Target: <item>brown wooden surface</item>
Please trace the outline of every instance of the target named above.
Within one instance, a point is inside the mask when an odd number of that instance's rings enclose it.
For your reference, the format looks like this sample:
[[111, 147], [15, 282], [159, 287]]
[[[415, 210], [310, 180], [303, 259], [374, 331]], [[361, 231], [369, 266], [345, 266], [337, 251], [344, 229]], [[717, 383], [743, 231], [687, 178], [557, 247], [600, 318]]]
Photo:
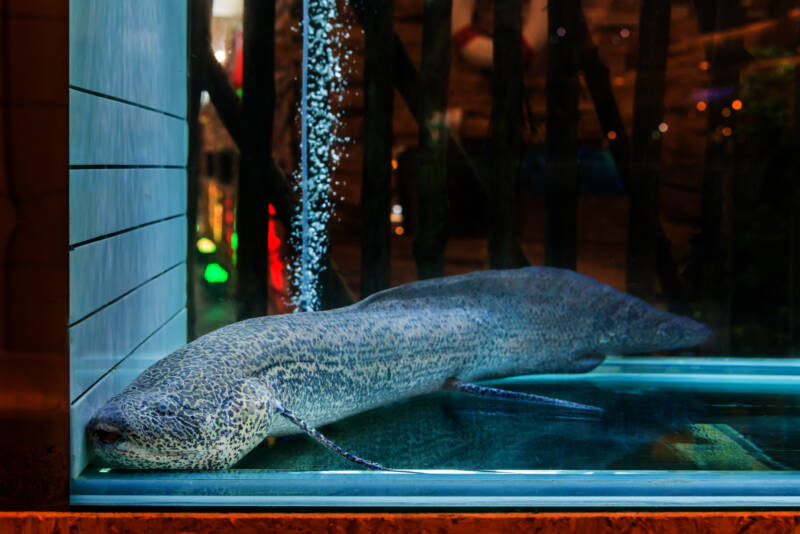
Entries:
[[0, 339], [6, 338], [0, 349], [35, 350], [62, 353], [66, 359], [67, 338], [68, 236], [68, 143], [68, 97], [67, 88], [68, 66], [68, 5], [66, 0], [32, 4], [7, 0], [3, 6], [0, 35], [2, 42], [2, 65], [0, 71], [2, 93], [0, 169], [0, 299]]
[[[0, 510], [66, 510], [68, 503], [69, 479], [68, 407], [69, 385], [68, 359], [66, 353], [0, 352], [0, 459]], [[14, 532], [0, 524], [0, 532]]]
[[[0, 219], [0, 396], [0, 508], [66, 509], [68, 496], [68, 342], [67, 333], [69, 268], [68, 253], [68, 26], [69, 6], [67, 0], [32, 2], [0, 0]], [[0, 532], [14, 531], [1, 525]]]
[[751, 512], [575, 513], [396, 514], [376, 513], [292, 513], [206, 513], [166, 512], [160, 513], [138, 512], [113, 513], [81, 512], [56, 513], [50, 512], [13, 512], [0, 514], [0, 531], [32, 534], [61, 532], [102, 533], [196, 533], [226, 533], [249, 534], [259, 532], [312, 533], [326, 532], [335, 533], [346, 532], [350, 534], [402, 532], [413, 533], [446, 532], [464, 534], [496, 534], [569, 532], [580, 534], [629, 534], [651, 532], [666, 534], [791, 533], [800, 531], [800, 514], [793, 512]]

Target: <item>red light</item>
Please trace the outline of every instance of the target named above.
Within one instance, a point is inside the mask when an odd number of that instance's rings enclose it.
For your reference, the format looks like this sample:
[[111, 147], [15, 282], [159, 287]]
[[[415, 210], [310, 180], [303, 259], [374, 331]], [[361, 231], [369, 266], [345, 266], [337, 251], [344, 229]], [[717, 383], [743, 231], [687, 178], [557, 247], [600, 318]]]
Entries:
[[234, 233], [230, 229], [226, 231], [225, 238], [228, 244], [229, 243], [230, 245], [232, 238], [232, 234]]
[[283, 265], [278, 261], [271, 261], [270, 264], [270, 277], [272, 284], [273, 288], [280, 293], [283, 293], [285, 289], [283, 275]]
[[[283, 263], [280, 252], [282, 241], [277, 232], [278, 228], [274, 218], [276, 211], [273, 205], [269, 203], [268, 210], [270, 218], [268, 225], [268, 251], [269, 273], [270, 284], [273, 290], [283, 298], [286, 298], [287, 287]], [[283, 314], [286, 310], [285, 305], [281, 303], [279, 297], [278, 302], [278, 308]]]
[[228, 226], [232, 226], [234, 221], [234, 218], [233, 211], [229, 210], [226, 210], [225, 213], [224, 218], [225, 222]]
[[285, 285], [283, 273], [283, 263], [281, 260], [279, 252], [281, 241], [277, 234], [274, 221], [270, 220], [268, 228], [268, 242], [270, 278], [273, 288], [280, 293], [284, 293]]
[[225, 200], [225, 206], [228, 208], [232, 208], [233, 206], [233, 201], [232, 197], [226, 197]]
[[277, 254], [277, 252], [281, 244], [281, 240], [277, 235], [274, 222], [270, 220], [268, 230], [268, 252]]

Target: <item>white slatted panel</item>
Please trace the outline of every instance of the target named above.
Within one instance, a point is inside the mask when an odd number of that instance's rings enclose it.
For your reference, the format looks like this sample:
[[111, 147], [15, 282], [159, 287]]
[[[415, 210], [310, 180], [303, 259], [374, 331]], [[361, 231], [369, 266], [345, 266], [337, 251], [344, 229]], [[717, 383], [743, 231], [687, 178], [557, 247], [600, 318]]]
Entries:
[[111, 368], [129, 354], [148, 336], [184, 307], [186, 303], [186, 274], [185, 263], [173, 268], [117, 301], [70, 328], [70, 399], [74, 400]]
[[186, 260], [186, 220], [184, 216], [143, 227], [105, 239], [80, 246], [70, 252], [70, 325], [168, 270]]
[[[161, 169], [81, 169], [70, 171], [70, 241], [71, 245], [170, 217], [186, 213], [186, 173], [184, 169]], [[136, 203], [129, 200], [136, 199]]]
[[69, 93], [70, 111], [69, 123], [70, 141], [70, 165], [176, 166], [185, 166], [188, 137], [187, 124], [184, 120], [129, 104], [70, 89]]
[[91, 452], [86, 445], [85, 426], [95, 410], [151, 364], [186, 343], [186, 166], [188, 137], [186, 120], [187, 30], [187, 0], [140, 0], [133, 2], [98, 0], [70, 0], [70, 141], [70, 331], [71, 473], [76, 477], [90, 460]]
[[71, 471], [74, 477], [80, 473], [91, 459], [91, 451], [86, 440], [85, 427], [96, 410], [128, 384], [145, 369], [166, 355], [182, 346], [186, 339], [186, 311], [181, 309], [180, 313], [155, 332], [132, 354], [126, 358], [72, 405], [70, 411]]
[[107, 0], [71, 0], [70, 5], [70, 85], [100, 93], [183, 117], [186, 112], [186, 56], [187, 52], [186, 29], [186, 5], [184, 1], [166, 0], [111, 1]]

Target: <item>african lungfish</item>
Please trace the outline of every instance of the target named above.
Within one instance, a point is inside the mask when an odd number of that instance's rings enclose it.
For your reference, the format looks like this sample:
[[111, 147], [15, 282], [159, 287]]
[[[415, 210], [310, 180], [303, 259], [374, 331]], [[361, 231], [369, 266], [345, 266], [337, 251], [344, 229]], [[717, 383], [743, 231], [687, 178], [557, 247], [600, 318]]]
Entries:
[[329, 311], [260, 317], [235, 323], [201, 337], [152, 365], [96, 413], [86, 429], [101, 459], [118, 467], [138, 469], [218, 469], [232, 466], [265, 438], [304, 431], [326, 446], [368, 468], [380, 468], [337, 447], [315, 429], [319, 426], [393, 401], [442, 389], [551, 402], [568, 408], [593, 409], [579, 404], [476, 386], [470, 381], [530, 373], [571, 373], [587, 371], [598, 365], [606, 354], [642, 353], [701, 345], [711, 333], [708, 328], [694, 320], [674, 315], [573, 271], [542, 267], [530, 267], [513, 270], [480, 272], [415, 282], [377, 293], [354, 305]]

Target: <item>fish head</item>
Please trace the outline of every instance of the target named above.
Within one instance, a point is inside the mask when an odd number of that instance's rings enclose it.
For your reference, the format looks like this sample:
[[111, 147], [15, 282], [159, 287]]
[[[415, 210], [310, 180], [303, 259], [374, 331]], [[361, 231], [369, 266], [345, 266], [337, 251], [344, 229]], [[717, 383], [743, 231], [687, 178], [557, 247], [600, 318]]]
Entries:
[[591, 321], [593, 330], [599, 333], [598, 351], [607, 354], [611, 353], [624, 354], [643, 353], [694, 347], [701, 345], [708, 340], [713, 332], [705, 325], [692, 319], [671, 313], [656, 307], [639, 298], [616, 291], [614, 297], [608, 301], [608, 305], [600, 308], [594, 315], [595, 320]]
[[268, 389], [255, 379], [238, 379], [227, 381], [213, 375], [213, 367], [187, 369], [170, 365], [170, 356], [149, 368], [120, 393], [112, 398], [96, 412], [87, 425], [86, 431], [96, 453], [105, 464], [125, 469], [221, 469], [229, 467], [253, 448], [266, 436], [272, 421], [274, 411]]

